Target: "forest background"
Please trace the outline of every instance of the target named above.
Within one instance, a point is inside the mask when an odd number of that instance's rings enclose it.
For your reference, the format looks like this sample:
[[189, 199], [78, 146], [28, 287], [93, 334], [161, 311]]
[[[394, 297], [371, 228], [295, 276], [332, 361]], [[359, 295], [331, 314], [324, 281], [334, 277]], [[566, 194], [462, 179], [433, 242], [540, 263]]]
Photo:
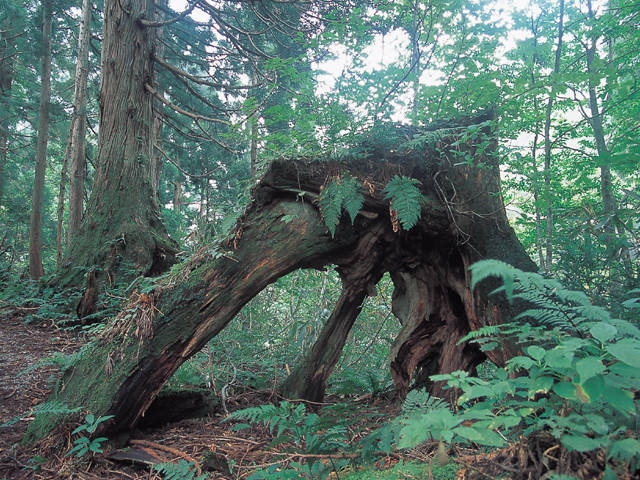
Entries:
[[[498, 128], [505, 203], [518, 237], [545, 275], [558, 279], [566, 287], [584, 292], [591, 302], [625, 318], [632, 318], [631, 302], [640, 287], [639, 247], [640, 209], [640, 55], [640, 6], [630, 0], [559, 2], [419, 1], [384, 2], [189, 2], [185, 5], [158, 2], [154, 19], [141, 16], [140, 23], [157, 34], [150, 56], [154, 74], [144, 86], [153, 99], [147, 130], [151, 143], [148, 159], [139, 162], [146, 170], [147, 180], [123, 179], [120, 189], [123, 202], [158, 211], [179, 259], [225, 235], [250, 199], [250, 190], [271, 160], [281, 157], [330, 157], [340, 154], [378, 124], [393, 121], [417, 126], [492, 110]], [[75, 312], [69, 314], [68, 291], [81, 291], [93, 261], [80, 257], [83, 215], [110, 177], [102, 175], [98, 148], [99, 108], [119, 98], [99, 98], [100, 81], [110, 62], [102, 53], [103, 12], [115, 2], [23, 1], [0, 0], [0, 300], [37, 304], [33, 318], [49, 318], [62, 327], [76, 323]], [[239, 315], [243, 328], [216, 338], [215, 350], [227, 352], [228, 363], [212, 371], [205, 350], [198, 363], [180, 370], [175, 382], [201, 382], [189, 376], [206, 376], [224, 386], [232, 376], [261, 387], [271, 383], [311, 345], [339, 291], [335, 272], [300, 271], [283, 278], [251, 302]], [[365, 321], [353, 335], [336, 373], [335, 391], [385, 389], [388, 346], [399, 327], [391, 314], [389, 284], [383, 280], [376, 296], [366, 302]], [[134, 261], [101, 298], [98, 318], [116, 312], [133, 277], [150, 272]], [[128, 2], [130, 8], [148, 9], [149, 2]], [[103, 244], [120, 241], [116, 234], [98, 239]], [[124, 101], [123, 116], [133, 105]], [[138, 190], [148, 199], [139, 201]]]

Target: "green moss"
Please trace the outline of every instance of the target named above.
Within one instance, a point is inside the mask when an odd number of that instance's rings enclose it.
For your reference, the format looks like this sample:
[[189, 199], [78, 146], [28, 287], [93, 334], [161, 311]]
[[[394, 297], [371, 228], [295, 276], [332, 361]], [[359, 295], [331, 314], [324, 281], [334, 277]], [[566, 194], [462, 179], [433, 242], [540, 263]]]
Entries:
[[395, 480], [400, 478], [405, 479], [414, 479], [419, 480], [427, 478], [432, 478], [435, 480], [448, 480], [456, 478], [459, 466], [452, 462], [445, 466], [431, 465], [431, 477], [429, 474], [430, 464], [414, 462], [405, 462], [401, 461], [389, 469], [380, 470], [372, 466], [363, 470], [354, 471], [340, 476], [344, 480]]
[[106, 378], [105, 369], [105, 364], [108, 352], [104, 346], [92, 342], [83, 347], [81, 351], [74, 355], [73, 362], [65, 371], [48, 401], [40, 406], [36, 407], [34, 419], [30, 424], [23, 440], [24, 443], [33, 443], [43, 438], [56, 427], [71, 420], [74, 413], [80, 411], [93, 413], [97, 415], [104, 415], [110, 407], [115, 389], [119, 388], [123, 381], [130, 373], [132, 361], [126, 359], [135, 357], [126, 354], [123, 361], [115, 361], [110, 376]]

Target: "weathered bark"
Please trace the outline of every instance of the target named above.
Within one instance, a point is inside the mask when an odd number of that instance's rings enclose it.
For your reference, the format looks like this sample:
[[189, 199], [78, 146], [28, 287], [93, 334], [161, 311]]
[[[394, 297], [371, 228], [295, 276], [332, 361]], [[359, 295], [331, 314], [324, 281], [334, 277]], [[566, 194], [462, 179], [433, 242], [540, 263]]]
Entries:
[[[408, 391], [416, 369], [426, 374], [463, 368], [473, 369], [484, 357], [477, 349], [455, 344], [467, 331], [499, 322], [509, 315], [508, 306], [491, 297], [482, 288], [471, 292], [468, 266], [480, 257], [498, 257], [524, 269], [534, 268], [509, 226], [500, 195], [498, 167], [488, 153], [492, 142], [471, 136], [465, 140], [466, 128], [443, 130], [426, 134], [424, 147], [416, 150], [365, 148], [370, 154], [347, 161], [282, 160], [272, 163], [253, 192], [253, 200], [226, 241], [215, 248], [207, 247], [180, 266], [132, 295], [129, 304], [65, 374], [51, 399], [114, 417], [104, 426], [106, 434], [128, 429], [137, 424], [164, 383], [180, 365], [216, 335], [252, 297], [276, 279], [296, 269], [336, 265], [343, 284], [342, 294], [313, 348], [284, 384], [285, 392], [309, 400], [321, 399], [328, 379], [366, 295], [371, 293], [383, 273], [389, 271], [398, 291], [394, 294], [394, 310], [404, 325], [393, 347], [392, 370], [399, 397]], [[347, 172], [362, 181], [363, 206], [353, 225], [344, 217], [331, 237], [316, 204], [323, 186], [331, 178]], [[419, 223], [409, 231], [395, 231], [382, 187], [397, 173], [420, 179], [425, 201]], [[60, 420], [41, 414], [30, 428], [28, 439], [37, 438]], [[476, 159], [471, 163], [460, 162], [460, 155]], [[493, 360], [504, 361], [507, 351]], [[425, 377], [416, 380], [427, 385]]]
[[9, 141], [10, 111], [9, 105], [10, 99], [10, 93], [13, 81], [14, 73], [14, 58], [16, 46], [15, 31], [10, 27], [10, 23], [15, 20], [7, 11], [7, 15], [0, 16], [0, 205], [3, 199], [5, 183], [5, 169], [7, 162], [7, 156]]
[[[544, 194], [546, 205], [546, 231], [545, 254], [545, 270], [550, 272], [553, 260], [553, 235], [554, 225], [553, 194], [551, 184], [552, 173], [551, 168], [551, 148], [552, 144], [551, 133], [552, 109], [558, 92], [558, 88], [555, 84], [556, 80], [551, 76], [551, 87], [549, 96], [546, 107], [544, 133]], [[555, 56], [553, 74], [555, 76], [559, 75], [563, 42], [564, 26], [564, 0], [560, 0], [559, 5], [559, 14], [557, 44], [555, 51]]]
[[92, 3], [88, 0], [83, 0], [81, 18], [79, 28], [77, 61], [75, 74], [73, 114], [70, 129], [70, 175], [69, 204], [69, 213], [67, 233], [67, 244], [70, 244], [80, 228], [83, 216], [85, 172], [86, 168], [85, 137], [87, 118], [87, 86], [89, 65], [88, 64], [89, 40]]
[[100, 128], [98, 142], [97, 166], [93, 186], [82, 225], [67, 252], [63, 270], [57, 279], [58, 284], [80, 284], [83, 279], [81, 265], [90, 268], [97, 266], [103, 278], [108, 276], [111, 281], [130, 278], [140, 275], [154, 275], [166, 270], [174, 261], [176, 245], [169, 237], [161, 220], [152, 176], [153, 96], [147, 89], [154, 81], [153, 53], [157, 29], [144, 27], [142, 19], [154, 19], [155, 8], [152, 0], [132, 0], [125, 5], [117, 0], [105, 1], [104, 38], [102, 52], [102, 80], [100, 92]]
[[36, 154], [34, 182], [32, 194], [32, 204], [30, 220], [29, 243], [29, 272], [32, 279], [40, 279], [44, 273], [42, 261], [42, 229], [44, 198], [44, 188], [46, 169], [51, 88], [51, 41], [52, 21], [51, 0], [44, 0], [42, 4], [43, 11], [42, 36], [41, 86]]

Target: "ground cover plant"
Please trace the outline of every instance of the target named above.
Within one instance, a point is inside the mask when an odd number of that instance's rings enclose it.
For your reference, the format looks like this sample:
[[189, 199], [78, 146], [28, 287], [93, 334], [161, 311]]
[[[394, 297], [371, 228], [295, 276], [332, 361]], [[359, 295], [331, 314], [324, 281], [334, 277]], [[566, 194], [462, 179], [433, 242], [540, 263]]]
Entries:
[[[256, 354], [216, 368], [205, 350], [182, 367], [167, 387], [177, 389], [206, 385], [225, 398], [225, 403], [213, 417], [173, 427], [183, 436], [175, 449], [181, 453], [190, 449], [190, 430], [196, 426], [198, 442], [209, 447], [192, 456], [200, 470], [181, 464], [175, 468], [158, 462], [157, 473], [167, 478], [207, 478], [201, 467], [212, 454], [224, 464], [225, 477], [217, 468], [210, 478], [395, 478], [396, 474], [412, 478], [456, 478], [458, 470], [471, 479], [476, 471], [512, 478], [539, 478], [554, 472], [555, 478], [572, 477], [634, 478], [640, 466], [637, 418], [638, 357], [635, 353], [640, 346], [640, 330], [630, 321], [613, 317], [606, 309], [592, 305], [583, 293], [565, 289], [559, 282], [494, 261], [482, 261], [471, 268], [474, 286], [491, 277], [502, 278], [502, 285], [493, 293], [528, 305], [517, 322], [472, 332], [463, 341], [478, 343], [482, 349], [501, 348], [505, 341], [521, 345], [521, 353], [502, 368], [487, 364], [478, 378], [461, 371], [431, 377], [458, 393], [453, 406], [420, 390], [412, 391], [400, 409], [388, 401], [392, 392], [384, 380], [371, 380], [348, 369], [337, 370], [326, 405], [316, 406], [279, 399], [272, 383], [276, 370], [286, 371], [286, 351], [259, 343]], [[100, 420], [88, 414], [73, 432], [63, 463], [93, 460], [100, 468], [121, 469], [100, 455], [105, 439], [88, 436]], [[372, 346], [378, 341], [379, 330], [388, 320], [384, 283], [377, 298], [372, 299], [370, 331], [356, 331], [357, 340], [350, 351], [366, 364], [381, 356]], [[278, 294], [276, 287], [248, 306], [248, 310], [291, 308], [290, 298]], [[284, 280], [291, 289], [302, 276], [301, 288], [331, 281], [326, 275], [301, 272]], [[46, 469], [56, 461], [35, 453], [24, 462], [23, 472]], [[212, 341], [232, 343], [248, 342], [245, 330], [238, 329]], [[152, 433], [158, 446], [166, 443], [168, 431]], [[633, 296], [625, 303], [631, 313], [636, 311], [637, 299]], [[308, 325], [291, 325], [285, 317], [282, 325], [296, 331]], [[254, 324], [251, 328], [271, 330], [274, 325]], [[239, 450], [243, 441], [250, 441], [248, 450]], [[301, 309], [313, 312], [314, 301]], [[126, 475], [135, 475], [136, 469], [126, 469]], [[217, 446], [224, 438], [226, 447]]]

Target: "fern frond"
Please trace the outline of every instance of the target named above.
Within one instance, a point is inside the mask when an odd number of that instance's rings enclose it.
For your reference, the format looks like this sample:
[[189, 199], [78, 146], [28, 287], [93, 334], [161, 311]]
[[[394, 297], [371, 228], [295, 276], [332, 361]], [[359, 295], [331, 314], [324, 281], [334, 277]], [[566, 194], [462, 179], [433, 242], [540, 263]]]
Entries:
[[530, 318], [536, 323], [537, 323], [554, 327], [565, 327], [569, 326], [573, 327], [574, 326], [568, 323], [569, 317], [567, 317], [564, 311], [556, 308], [552, 309], [544, 308], [533, 308], [525, 311], [515, 317], [516, 320], [523, 318]]
[[38, 415], [44, 415], [63, 416], [78, 412], [82, 409], [80, 407], [72, 408], [61, 402], [57, 401], [48, 401], [34, 407], [34, 408], [1, 424], [0, 427], [8, 427], [14, 425], [27, 416]]
[[464, 336], [457, 342], [458, 345], [466, 342], [476, 340], [480, 338], [485, 338], [494, 339], [501, 334], [501, 325], [487, 325], [482, 327], [477, 330], [473, 330], [469, 332]]
[[397, 212], [399, 221], [404, 230], [409, 230], [416, 225], [421, 215], [421, 210], [424, 199], [422, 194], [418, 187], [421, 183], [413, 178], [395, 175], [388, 183], [384, 189], [385, 199], [391, 201], [391, 209]]
[[320, 195], [319, 202], [319, 208], [325, 223], [330, 232], [332, 237], [335, 235], [335, 230], [340, 220], [342, 209], [342, 199], [337, 181], [333, 180], [324, 187]]
[[513, 288], [516, 277], [520, 271], [511, 265], [499, 260], [493, 259], [485, 259], [475, 263], [469, 268], [472, 274], [471, 287], [472, 291], [478, 283], [490, 277], [499, 277], [503, 280], [505, 295], [510, 303], [513, 299]]
[[364, 202], [364, 197], [360, 190], [358, 179], [346, 174], [343, 177], [339, 176], [330, 181], [322, 190], [319, 200], [319, 207], [325, 223], [333, 237], [335, 234], [335, 230], [341, 218], [343, 209], [347, 211], [353, 225], [353, 223]]
[[580, 324], [584, 321], [588, 321], [605, 322], [609, 323], [611, 321], [611, 317], [608, 311], [601, 307], [589, 304], [584, 306], [574, 307], [573, 311], [574, 311], [580, 320]]
[[567, 290], [563, 288], [559, 288], [554, 292], [557, 297], [561, 301], [565, 303], [570, 303], [587, 307], [592, 307], [591, 302], [587, 295], [583, 292], [572, 290]]

